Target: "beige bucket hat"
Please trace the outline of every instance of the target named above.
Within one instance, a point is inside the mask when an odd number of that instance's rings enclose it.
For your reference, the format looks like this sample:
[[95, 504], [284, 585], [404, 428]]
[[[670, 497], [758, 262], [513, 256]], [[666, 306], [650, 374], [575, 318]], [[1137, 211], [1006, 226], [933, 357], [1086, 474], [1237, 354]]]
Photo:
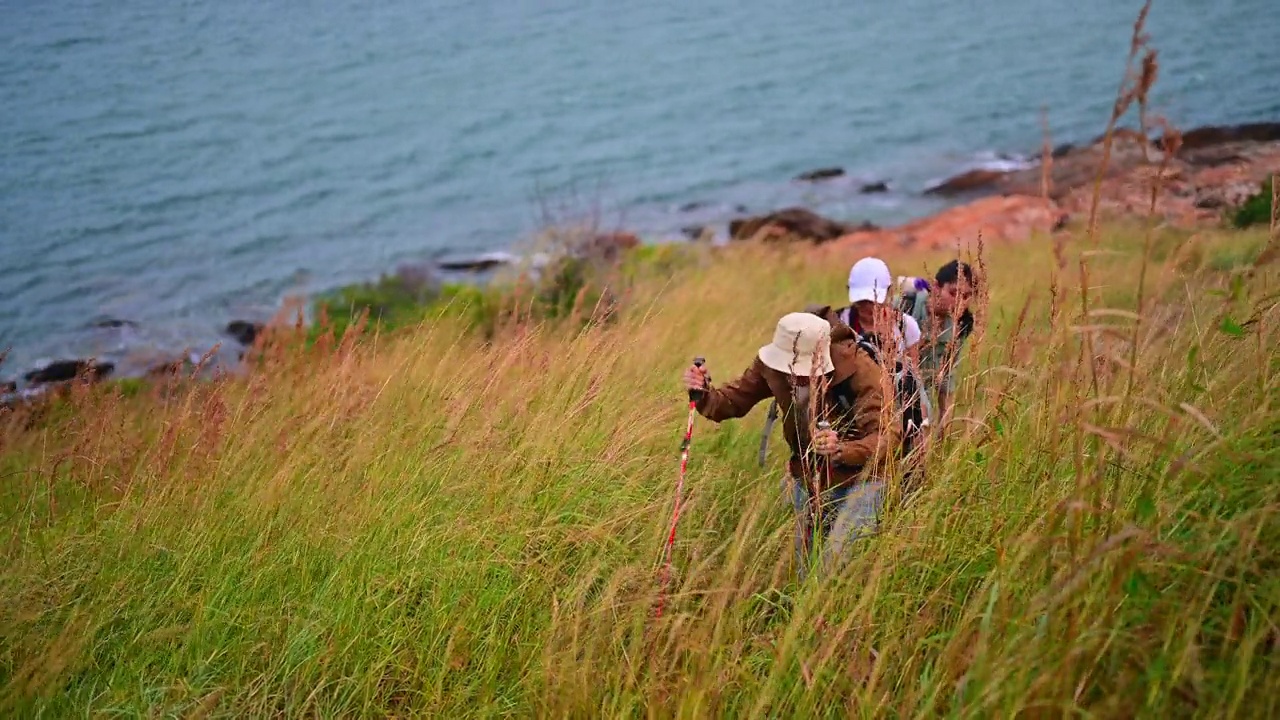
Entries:
[[[834, 366], [830, 358], [830, 347], [831, 327], [829, 322], [811, 313], [796, 312], [785, 315], [778, 322], [772, 343], [759, 349], [758, 356], [765, 365], [775, 370], [797, 376], [809, 376], [834, 372]], [[819, 369], [818, 373], [814, 372], [815, 362]]]

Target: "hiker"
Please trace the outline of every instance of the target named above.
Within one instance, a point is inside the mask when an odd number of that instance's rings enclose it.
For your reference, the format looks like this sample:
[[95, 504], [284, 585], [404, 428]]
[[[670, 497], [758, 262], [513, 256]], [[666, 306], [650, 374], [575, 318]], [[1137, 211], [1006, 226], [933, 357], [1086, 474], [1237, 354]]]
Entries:
[[893, 280], [888, 265], [878, 258], [869, 257], [858, 260], [850, 269], [847, 286], [850, 305], [834, 310], [827, 306], [809, 308], [833, 324], [837, 322], [847, 325], [859, 336], [873, 341], [880, 350], [896, 360], [904, 360], [915, 353], [915, 347], [921, 338], [921, 330], [915, 318], [899, 310], [887, 301]]
[[922, 444], [931, 413], [927, 394], [922, 389], [918, 371], [917, 345], [921, 337], [919, 325], [913, 317], [902, 312], [888, 301], [893, 279], [887, 264], [878, 258], [868, 257], [859, 260], [851, 267], [847, 286], [850, 305], [837, 309], [826, 306], [811, 306], [805, 310], [827, 320], [836, 328], [846, 326], [893, 380], [895, 410], [902, 417], [899, 457], [905, 457]]
[[937, 270], [933, 287], [919, 278], [900, 278], [899, 282], [902, 292], [897, 308], [915, 319], [923, 336], [918, 359], [926, 390], [936, 391], [938, 416], [935, 433], [940, 434], [949, 420], [953, 408], [957, 373], [964, 344], [974, 329], [974, 317], [968, 306], [976, 285], [972, 266], [954, 259]]
[[[889, 449], [897, 443], [896, 423], [885, 423], [885, 378], [878, 365], [857, 345], [847, 327], [843, 332], [834, 331], [830, 323], [815, 314], [790, 312], [778, 321], [772, 343], [760, 348], [754, 361], [741, 376], [721, 387], [712, 385], [706, 367], [691, 365], [682, 376], [687, 389], [703, 392], [696, 399], [697, 412], [714, 422], [743, 417], [757, 404], [770, 398], [777, 402], [784, 419], [784, 435], [792, 453], [788, 466], [793, 506], [797, 512], [796, 553], [803, 577], [807, 548], [825, 539], [824, 565], [840, 557], [847, 539], [873, 530], [884, 498], [884, 481], [880, 474]], [[830, 422], [830, 429], [818, 428], [821, 421]]]

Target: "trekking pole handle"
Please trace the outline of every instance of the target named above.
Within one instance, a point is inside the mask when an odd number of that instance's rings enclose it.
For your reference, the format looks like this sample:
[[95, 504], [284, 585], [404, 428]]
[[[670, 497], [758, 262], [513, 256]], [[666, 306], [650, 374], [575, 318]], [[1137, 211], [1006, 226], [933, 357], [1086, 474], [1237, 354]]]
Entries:
[[816, 426], [819, 431], [829, 431], [831, 428], [831, 423], [825, 420], [821, 420], [817, 422]]
[[[698, 401], [706, 392], [703, 390], [694, 390], [692, 389], [688, 391], [690, 400], [694, 402]], [[705, 358], [700, 356], [693, 358], [694, 367], [701, 368], [705, 365]]]

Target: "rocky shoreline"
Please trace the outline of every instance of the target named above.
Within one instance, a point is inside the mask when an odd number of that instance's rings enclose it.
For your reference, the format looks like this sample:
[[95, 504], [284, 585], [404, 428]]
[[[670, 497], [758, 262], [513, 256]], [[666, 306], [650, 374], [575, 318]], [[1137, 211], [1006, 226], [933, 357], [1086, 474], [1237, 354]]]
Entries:
[[[1055, 233], [1089, 212], [1104, 152], [1103, 137], [1083, 145], [1062, 145], [1028, 163], [1009, 162], [1007, 167], [969, 170], [922, 190], [923, 194], [945, 198], [956, 203], [943, 211], [890, 228], [831, 220], [803, 207], [784, 208], [764, 215], [738, 217], [728, 222], [728, 238], [732, 241], [803, 242], [820, 246], [820, 252], [843, 254], [872, 254], [887, 248], [915, 247], [938, 250], [981, 237], [984, 243], [1023, 242], [1035, 234]], [[1185, 227], [1221, 222], [1224, 213], [1258, 192], [1260, 184], [1280, 171], [1280, 122], [1197, 128], [1179, 136], [1180, 144], [1165, 166], [1162, 192], [1158, 195], [1154, 212], [1166, 222]], [[1164, 158], [1165, 137], [1148, 140], [1134, 131], [1123, 129], [1114, 132], [1107, 167], [1100, 186], [1099, 207], [1104, 215], [1147, 215], [1152, 184]], [[0, 406], [26, 402], [79, 379], [102, 380], [120, 376], [116, 364], [91, 358], [60, 359], [0, 383]], [[512, 253], [488, 253], [471, 258], [407, 269], [422, 285], [435, 283], [434, 273], [439, 270], [480, 275], [522, 261]], [[609, 263], [642, 243], [635, 234], [597, 233], [579, 253]], [[186, 356], [155, 359], [145, 369], [124, 377], [158, 378], [208, 368], [207, 357], [190, 352]], [[262, 334], [264, 323], [235, 319], [222, 330], [236, 363]], [[846, 177], [843, 167], [813, 169], [794, 178], [795, 182], [820, 183]], [[715, 235], [714, 228], [694, 227], [684, 233], [695, 242], [708, 242]], [[853, 191], [866, 194], [888, 191], [887, 181], [859, 185]]]
[[[1104, 153], [1103, 137], [1083, 146], [1060, 146], [1032, 168], [1008, 170], [983, 169], [965, 172], [926, 189], [925, 193], [965, 201], [943, 211], [891, 228], [859, 227], [837, 234], [813, 220], [803, 225], [781, 218], [739, 225], [762, 239], [785, 238], [813, 240], [833, 252], [872, 252], [881, 247], [919, 247], [935, 250], [953, 246], [961, 239], [972, 241], [980, 235], [985, 243], [1024, 241], [1036, 233], [1053, 233], [1088, 215]], [[1180, 145], [1164, 167], [1154, 213], [1165, 222], [1185, 228], [1221, 222], [1224, 213], [1259, 192], [1261, 184], [1280, 171], [1280, 123], [1258, 123], [1236, 126], [1213, 126], [1194, 129], [1180, 136]], [[1121, 129], [1114, 133], [1109, 159], [1099, 189], [1099, 212], [1105, 216], [1146, 216], [1150, 208], [1152, 187], [1163, 161], [1164, 137], [1148, 141], [1134, 131]]]

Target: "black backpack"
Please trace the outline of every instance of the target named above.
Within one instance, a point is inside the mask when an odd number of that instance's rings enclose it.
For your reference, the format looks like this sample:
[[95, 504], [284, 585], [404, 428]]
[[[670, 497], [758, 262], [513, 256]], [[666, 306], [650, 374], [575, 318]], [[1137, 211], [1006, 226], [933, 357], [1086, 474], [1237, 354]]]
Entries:
[[[926, 426], [927, 416], [923, 399], [924, 389], [915, 373], [900, 360], [895, 360], [892, 371], [895, 391], [895, 404], [902, 412], [901, 445], [901, 456], [905, 456], [911, 452]], [[859, 348], [868, 354], [877, 364], [881, 363], [881, 346], [879, 338], [872, 334], [858, 336], [857, 343]]]

